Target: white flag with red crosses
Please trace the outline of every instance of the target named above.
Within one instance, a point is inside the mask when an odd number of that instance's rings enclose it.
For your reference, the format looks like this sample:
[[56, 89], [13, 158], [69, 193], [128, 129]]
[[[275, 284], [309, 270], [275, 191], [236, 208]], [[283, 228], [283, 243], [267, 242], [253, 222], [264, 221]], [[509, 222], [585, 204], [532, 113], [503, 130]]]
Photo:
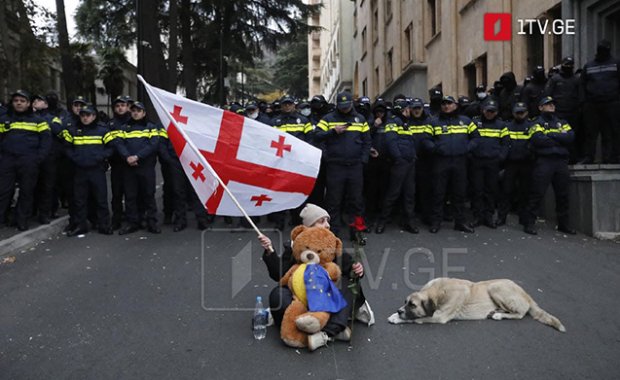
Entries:
[[[187, 175], [202, 202], [210, 214], [228, 216], [239, 216], [243, 215], [229, 195], [211, 172], [213, 170], [230, 191], [249, 216], [257, 216], [298, 207], [307, 199], [313, 189], [321, 159], [321, 151], [313, 146], [286, 133], [251, 119], [173, 94], [145, 83], [147, 91], [164, 126]], [[206, 160], [206, 168], [177, 128], [182, 128], [184, 133]], [[175, 122], [170, 122], [170, 115]]]

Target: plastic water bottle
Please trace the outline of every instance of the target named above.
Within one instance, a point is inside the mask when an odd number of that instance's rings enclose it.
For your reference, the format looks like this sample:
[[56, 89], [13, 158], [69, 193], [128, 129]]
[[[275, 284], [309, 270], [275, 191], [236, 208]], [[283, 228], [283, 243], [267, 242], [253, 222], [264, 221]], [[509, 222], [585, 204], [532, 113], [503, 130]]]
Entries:
[[266, 337], [267, 317], [267, 310], [263, 307], [262, 298], [263, 297], [257, 296], [255, 309], [253, 317], [253, 332], [255, 340], [261, 340]]

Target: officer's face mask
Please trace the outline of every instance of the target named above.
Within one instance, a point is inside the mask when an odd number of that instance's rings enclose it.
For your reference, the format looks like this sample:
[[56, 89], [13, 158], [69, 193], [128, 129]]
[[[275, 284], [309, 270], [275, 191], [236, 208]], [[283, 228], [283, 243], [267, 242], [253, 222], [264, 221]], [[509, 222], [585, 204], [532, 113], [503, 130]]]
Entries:
[[302, 108], [299, 113], [305, 117], [306, 117], [310, 116], [311, 112], [311, 109], [307, 107], [306, 108]]
[[478, 92], [476, 95], [478, 100], [483, 100], [489, 95], [485, 92]]
[[256, 119], [258, 117], [259, 113], [260, 112], [257, 111], [253, 112], [249, 114], [248, 113], [248, 117], [252, 119]]

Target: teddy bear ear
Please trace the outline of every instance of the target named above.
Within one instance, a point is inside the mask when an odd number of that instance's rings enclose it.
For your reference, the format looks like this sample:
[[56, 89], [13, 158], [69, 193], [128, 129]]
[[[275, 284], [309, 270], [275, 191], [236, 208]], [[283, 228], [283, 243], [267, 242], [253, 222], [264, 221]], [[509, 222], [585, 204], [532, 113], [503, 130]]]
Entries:
[[291, 232], [291, 241], [294, 241], [299, 234], [300, 234], [307, 229], [307, 227], [303, 225], [297, 225]]
[[342, 241], [338, 238], [336, 238], [336, 248], [335, 253], [336, 251], [336, 257], [338, 257], [342, 256]]

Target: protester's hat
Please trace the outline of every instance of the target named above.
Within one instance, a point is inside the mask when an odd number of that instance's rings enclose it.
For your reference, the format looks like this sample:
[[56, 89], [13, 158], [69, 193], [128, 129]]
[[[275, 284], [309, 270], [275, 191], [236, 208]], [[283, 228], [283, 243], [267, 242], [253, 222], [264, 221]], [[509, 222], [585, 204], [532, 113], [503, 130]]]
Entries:
[[337, 95], [336, 104], [338, 109], [341, 110], [347, 109], [352, 106], [353, 97], [352, 97], [351, 93], [344, 91], [346, 92], [342, 92]]
[[539, 106], [542, 106], [551, 103], [555, 103], [554, 99], [550, 96], [545, 96], [547, 97], [543, 97], [539, 102]]
[[517, 113], [524, 112], [528, 111], [527, 105], [525, 103], [521, 102], [517, 102], [514, 106], [512, 111], [514, 112], [512, 113]]
[[330, 218], [330, 217], [326, 210], [320, 207], [310, 203], [309, 203], [301, 210], [300, 215], [304, 226], [309, 227], [321, 219], [325, 217]]

